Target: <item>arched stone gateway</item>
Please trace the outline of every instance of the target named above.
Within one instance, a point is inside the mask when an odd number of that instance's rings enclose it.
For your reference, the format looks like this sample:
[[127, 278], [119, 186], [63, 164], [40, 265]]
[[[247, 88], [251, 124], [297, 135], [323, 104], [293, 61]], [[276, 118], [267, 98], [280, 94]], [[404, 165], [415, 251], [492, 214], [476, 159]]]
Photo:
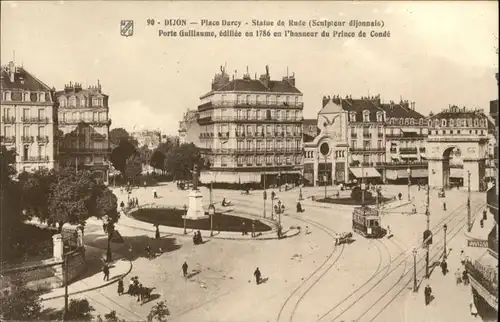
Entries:
[[[429, 127], [428, 148], [428, 163], [429, 183], [431, 187], [442, 188], [449, 188], [453, 181], [453, 176], [457, 179], [456, 182], [462, 182], [466, 188], [469, 184], [472, 191], [485, 191], [487, 186], [484, 180], [485, 176], [486, 160], [488, 151], [487, 147], [488, 131], [493, 125], [489, 120], [482, 110], [468, 110], [456, 106], [452, 106], [438, 114], [430, 117]], [[457, 174], [452, 175], [453, 169], [462, 169], [462, 171], [454, 171], [462, 178], [456, 178]]]

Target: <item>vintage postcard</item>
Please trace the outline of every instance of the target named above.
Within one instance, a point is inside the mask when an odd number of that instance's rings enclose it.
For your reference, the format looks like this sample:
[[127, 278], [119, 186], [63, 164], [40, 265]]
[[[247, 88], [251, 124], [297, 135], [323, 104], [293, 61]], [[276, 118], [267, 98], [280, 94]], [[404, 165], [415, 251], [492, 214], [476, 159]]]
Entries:
[[498, 321], [498, 1], [308, 1], [1, 1], [0, 214], [0, 321], [66, 321], [309, 322], [451, 322]]

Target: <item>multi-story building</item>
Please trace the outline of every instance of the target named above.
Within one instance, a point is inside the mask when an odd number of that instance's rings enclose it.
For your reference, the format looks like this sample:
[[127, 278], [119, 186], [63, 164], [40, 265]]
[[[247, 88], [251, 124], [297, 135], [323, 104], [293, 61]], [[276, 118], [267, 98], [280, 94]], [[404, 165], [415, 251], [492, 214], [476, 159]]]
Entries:
[[[302, 114], [303, 108], [302, 93], [296, 88], [294, 76], [287, 76], [280, 80], [271, 80], [268, 66], [265, 73], [258, 78], [252, 79], [248, 73], [240, 79], [230, 78], [224, 68], [214, 78], [211, 91], [201, 97], [196, 116], [199, 127], [191, 127], [198, 132], [199, 142], [195, 143], [202, 149], [204, 157], [208, 160], [211, 166], [209, 170], [202, 172], [200, 178], [201, 182], [249, 183], [270, 185], [297, 182], [301, 174], [303, 145], [302, 136]], [[186, 129], [188, 133], [189, 138], [190, 129]]]
[[87, 168], [93, 171], [96, 175], [96, 177], [106, 182], [108, 181], [110, 145], [109, 144], [109, 129], [111, 122], [109, 118], [109, 96], [101, 92], [101, 85], [98, 80], [97, 86], [90, 86], [86, 89], [77, 83], [66, 85], [63, 91], [56, 92], [56, 98], [59, 104], [58, 113], [58, 122], [59, 130], [58, 135], [59, 145], [60, 165], [76, 167], [79, 169]]
[[[496, 140], [495, 141], [495, 175], [494, 184], [487, 192], [487, 206], [489, 211], [495, 222], [492, 228], [487, 235], [487, 249], [483, 252], [479, 254], [466, 263], [466, 268], [469, 274], [471, 283], [470, 282], [473, 297], [479, 312], [487, 319], [489, 314], [493, 318], [497, 317], [498, 311], [498, 247], [499, 243], [498, 208], [498, 116], [498, 100], [490, 101], [490, 116], [494, 119]], [[498, 72], [496, 78], [498, 84]]]
[[22, 67], [17, 67], [11, 61], [7, 66], [3, 66], [1, 72], [1, 144], [8, 148], [16, 150], [16, 168], [17, 172], [35, 170], [43, 167], [51, 169], [55, 167], [56, 146], [54, 138], [56, 111], [53, 99], [53, 90]]
[[161, 142], [161, 132], [157, 130], [142, 130], [144, 131], [133, 132], [130, 134], [138, 143], [138, 147], [148, 146], [148, 149], [153, 150], [157, 148]]
[[304, 144], [304, 179], [310, 184], [326, 184], [339, 183], [347, 182], [356, 179], [365, 178], [387, 182], [402, 180], [408, 181], [408, 175], [417, 180], [424, 180], [427, 176], [427, 164], [425, 160], [425, 148], [424, 144], [427, 133], [427, 119], [415, 110], [415, 103], [402, 100], [398, 103], [391, 102], [387, 104], [382, 103], [379, 95], [375, 97], [363, 97], [359, 99], [352, 99], [351, 95], [343, 98], [337, 95], [332, 98], [328, 97], [323, 97], [323, 108], [318, 112], [317, 127], [320, 131], [313, 141]]
[[193, 143], [197, 146], [200, 146], [200, 125], [198, 124], [198, 120], [199, 114], [197, 110], [191, 110], [189, 109], [184, 113], [182, 121], [179, 122], [179, 130], [178, 128], [179, 136], [179, 144], [189, 143]]

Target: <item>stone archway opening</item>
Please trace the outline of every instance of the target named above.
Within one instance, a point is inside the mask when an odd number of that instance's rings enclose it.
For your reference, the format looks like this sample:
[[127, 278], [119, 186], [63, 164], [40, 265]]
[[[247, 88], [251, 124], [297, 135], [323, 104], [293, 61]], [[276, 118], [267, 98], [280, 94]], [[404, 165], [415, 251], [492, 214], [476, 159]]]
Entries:
[[442, 163], [443, 187], [447, 189], [455, 187], [461, 187], [464, 185], [463, 162], [463, 154], [461, 150], [458, 146], [452, 146], [445, 149], [442, 156]]

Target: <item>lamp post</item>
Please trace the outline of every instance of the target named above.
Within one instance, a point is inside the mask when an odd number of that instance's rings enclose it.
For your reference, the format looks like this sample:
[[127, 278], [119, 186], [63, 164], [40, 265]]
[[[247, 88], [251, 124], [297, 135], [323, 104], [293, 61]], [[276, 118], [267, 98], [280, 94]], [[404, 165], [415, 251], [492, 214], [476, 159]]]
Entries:
[[187, 206], [185, 205], [183, 206], [185, 214], [184, 215], [184, 235], [188, 234], [187, 233], [186, 224], [187, 210]]
[[444, 242], [443, 257], [444, 261], [447, 257], [447, 227], [448, 229], [447, 224], [444, 224], [443, 228], [444, 236]]
[[[426, 232], [428, 237], [426, 238], [431, 238], [432, 232], [431, 234], [430, 227], [430, 186], [428, 183], [426, 192], [427, 194], [426, 215]], [[426, 273], [425, 277], [429, 279], [429, 246], [430, 244], [428, 240], [425, 240], [426, 256]]]
[[278, 215], [279, 216], [278, 221], [279, 227], [281, 227], [281, 214], [284, 212], [285, 208], [284, 203], [283, 205], [279, 199], [277, 206], [276, 211], [276, 212]]
[[273, 191], [271, 194], [271, 219], [274, 220], [274, 197], [275, 195]]
[[213, 217], [215, 214], [215, 208], [213, 204], [210, 204], [208, 208], [208, 213], [210, 217], [210, 227], [211, 233], [210, 231], [210, 236], [213, 237]]
[[325, 173], [323, 177], [324, 182], [325, 186], [325, 200], [327, 197], [327, 174]]
[[412, 200], [411, 199], [411, 191], [410, 193], [411, 187], [411, 171], [410, 167], [407, 168], [408, 178], [408, 201]]
[[415, 247], [412, 252], [413, 253], [414, 267], [414, 271], [413, 288], [413, 292], [417, 292], [417, 280], [416, 263], [417, 250]]

